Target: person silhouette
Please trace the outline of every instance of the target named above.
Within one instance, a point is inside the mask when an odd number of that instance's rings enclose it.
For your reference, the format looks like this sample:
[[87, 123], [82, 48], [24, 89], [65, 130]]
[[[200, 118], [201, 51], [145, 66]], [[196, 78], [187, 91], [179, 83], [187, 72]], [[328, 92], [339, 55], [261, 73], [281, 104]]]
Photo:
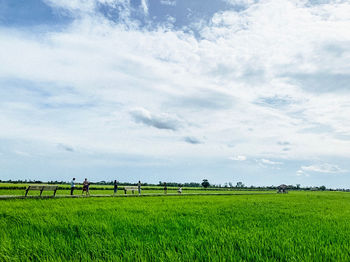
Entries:
[[87, 196], [88, 194], [89, 196], [89, 183], [86, 177], [83, 183], [83, 188], [82, 195], [85, 191]]
[[164, 184], [164, 194], [167, 194], [167, 185], [165, 181]]
[[70, 195], [73, 195], [74, 194], [75, 184], [75, 178], [73, 178], [71, 182], [71, 188]]
[[117, 194], [118, 187], [118, 183], [117, 180], [114, 180], [114, 194]]
[[141, 195], [141, 183], [142, 182], [138, 181], [138, 194]]

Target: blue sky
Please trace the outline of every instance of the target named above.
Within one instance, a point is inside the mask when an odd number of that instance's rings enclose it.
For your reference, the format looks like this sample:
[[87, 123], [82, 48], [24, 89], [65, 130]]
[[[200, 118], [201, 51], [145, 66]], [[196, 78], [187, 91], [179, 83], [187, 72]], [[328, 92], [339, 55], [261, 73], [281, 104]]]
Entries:
[[217, 184], [241, 181], [247, 185], [264, 185], [293, 184], [350, 188], [350, 84], [350, 2], [340, 0], [221, 0], [216, 1], [164, 0], [0, 0], [0, 179], [70, 180], [73, 176], [80, 180], [86, 177], [93, 181], [108, 180], [157, 182], [162, 181], [186, 182], [206, 179]]

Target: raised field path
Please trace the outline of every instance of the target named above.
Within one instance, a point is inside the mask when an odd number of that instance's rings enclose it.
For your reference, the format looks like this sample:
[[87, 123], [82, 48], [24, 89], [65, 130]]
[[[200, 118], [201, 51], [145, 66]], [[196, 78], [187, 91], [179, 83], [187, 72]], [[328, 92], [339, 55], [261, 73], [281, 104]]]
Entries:
[[83, 198], [106, 197], [112, 197], [116, 198], [121, 197], [149, 197], [160, 196], [164, 197], [169, 196], [195, 196], [204, 195], [209, 196], [207, 195], [218, 196], [223, 196], [246, 195], [259, 195], [276, 194], [275, 192], [257, 193], [259, 192], [254, 193], [254, 192], [250, 193], [244, 192], [246, 193], [184, 193], [180, 194], [176, 193], [170, 193], [166, 194], [162, 193], [147, 193], [139, 195], [137, 194], [122, 194], [116, 195], [110, 194], [112, 195], [104, 194], [94, 194], [89, 196], [83, 195], [67, 195], [45, 196], [29, 196], [25, 197], [24, 195], [0, 195], [0, 200], [15, 199], [45, 199], [52, 198], [50, 199], [61, 198]]

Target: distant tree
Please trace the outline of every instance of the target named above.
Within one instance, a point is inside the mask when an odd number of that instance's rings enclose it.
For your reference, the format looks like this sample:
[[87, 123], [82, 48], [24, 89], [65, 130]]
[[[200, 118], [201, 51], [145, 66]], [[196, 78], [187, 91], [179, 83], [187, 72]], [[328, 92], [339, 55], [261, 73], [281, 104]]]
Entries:
[[245, 185], [241, 182], [237, 182], [236, 187], [239, 188], [243, 188]]
[[229, 187], [231, 187], [232, 189], [233, 185], [232, 182], [229, 182]]
[[296, 184], [296, 189], [300, 189], [300, 184]]
[[319, 187], [320, 190], [325, 191], [326, 189], [327, 188], [323, 185]]
[[207, 179], [203, 179], [202, 183], [201, 184], [204, 188], [208, 188], [210, 185], [210, 184]]
[[184, 183], [184, 187], [199, 187], [202, 185], [199, 183], [194, 182], [190, 182], [188, 183]]

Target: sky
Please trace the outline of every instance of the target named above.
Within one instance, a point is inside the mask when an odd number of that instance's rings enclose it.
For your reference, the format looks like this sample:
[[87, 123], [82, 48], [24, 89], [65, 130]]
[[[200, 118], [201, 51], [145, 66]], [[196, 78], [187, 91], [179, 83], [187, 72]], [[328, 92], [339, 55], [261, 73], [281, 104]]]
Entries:
[[159, 181], [180, 182], [201, 181], [205, 178], [215, 184], [243, 182], [247, 186], [290, 184], [305, 186], [324, 186], [334, 188], [350, 188], [350, 2], [345, 0], [67, 0], [0, 0], [0, 180], [20, 179], [69, 181], [74, 176], [79, 181], [86, 177], [92, 181], [112, 180], [154, 183]]

